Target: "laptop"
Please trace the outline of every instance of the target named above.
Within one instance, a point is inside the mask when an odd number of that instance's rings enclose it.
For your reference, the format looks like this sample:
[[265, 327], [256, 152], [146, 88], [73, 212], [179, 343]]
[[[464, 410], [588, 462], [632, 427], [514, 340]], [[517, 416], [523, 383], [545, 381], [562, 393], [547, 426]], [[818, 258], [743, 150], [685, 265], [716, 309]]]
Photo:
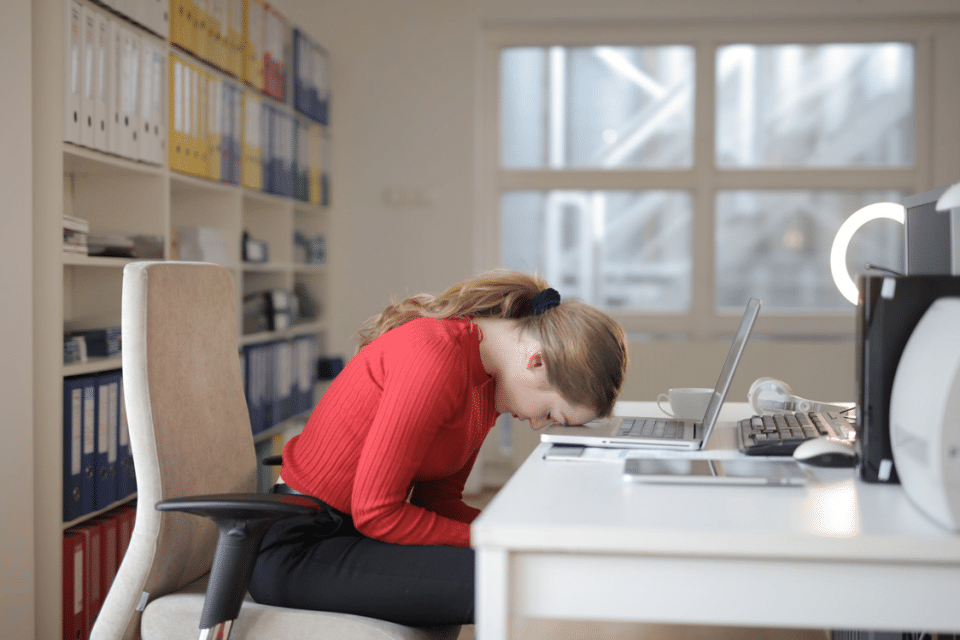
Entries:
[[620, 416], [597, 421], [581, 426], [552, 425], [541, 432], [541, 441], [555, 444], [594, 447], [657, 449], [684, 451], [704, 449], [718, 417], [761, 305], [760, 299], [751, 298], [748, 302], [740, 324], [701, 422], [668, 419], [655, 417]]

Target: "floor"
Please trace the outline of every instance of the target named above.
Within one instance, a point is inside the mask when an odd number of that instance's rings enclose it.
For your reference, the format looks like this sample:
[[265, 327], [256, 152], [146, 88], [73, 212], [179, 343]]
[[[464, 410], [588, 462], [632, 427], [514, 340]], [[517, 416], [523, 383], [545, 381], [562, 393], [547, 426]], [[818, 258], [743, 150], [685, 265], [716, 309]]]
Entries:
[[[691, 626], [601, 622], [587, 621], [527, 619], [520, 622], [517, 640], [824, 640], [830, 636], [823, 630], [809, 630]], [[496, 494], [496, 489], [489, 489], [477, 495], [464, 497], [464, 502], [482, 510]], [[457, 640], [475, 640], [475, 628], [472, 624], [463, 627]]]
[[[830, 637], [825, 630], [786, 630], [780, 629], [690, 626], [577, 621], [527, 620], [522, 622], [517, 637], [521, 640], [825, 640]], [[463, 626], [458, 640], [474, 640], [475, 626]]]

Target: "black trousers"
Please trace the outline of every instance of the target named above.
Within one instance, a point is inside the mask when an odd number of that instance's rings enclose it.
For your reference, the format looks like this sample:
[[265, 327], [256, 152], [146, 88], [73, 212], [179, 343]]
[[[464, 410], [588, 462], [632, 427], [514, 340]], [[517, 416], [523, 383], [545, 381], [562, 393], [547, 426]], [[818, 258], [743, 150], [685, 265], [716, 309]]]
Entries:
[[286, 519], [274, 525], [265, 536], [249, 588], [250, 594], [257, 602], [285, 607], [349, 613], [386, 620], [410, 626], [426, 626], [474, 624], [474, 551], [469, 548], [446, 546], [421, 546], [392, 544], [368, 538], [357, 531], [351, 517], [317, 500], [322, 508], [317, 514]]

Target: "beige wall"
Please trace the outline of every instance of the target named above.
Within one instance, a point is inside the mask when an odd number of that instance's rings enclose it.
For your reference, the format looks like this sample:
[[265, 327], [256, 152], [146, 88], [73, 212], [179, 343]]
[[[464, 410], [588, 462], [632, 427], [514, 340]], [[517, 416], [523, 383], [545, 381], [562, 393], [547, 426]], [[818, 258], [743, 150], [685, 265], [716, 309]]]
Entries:
[[[4, 638], [34, 638], [34, 500], [32, 340], [33, 297], [32, 292], [32, 226], [31, 77], [21, 66], [31, 50], [30, 0], [4, 0], [0, 6], [0, 81], [5, 96], [0, 99], [0, 136], [5, 150], [0, 157], [0, 294], [4, 309], [0, 312], [0, 400], [3, 440], [0, 468], [0, 509], [6, 516], [0, 540], [0, 612]], [[50, 471], [59, 474], [60, 463], [51, 460]]]

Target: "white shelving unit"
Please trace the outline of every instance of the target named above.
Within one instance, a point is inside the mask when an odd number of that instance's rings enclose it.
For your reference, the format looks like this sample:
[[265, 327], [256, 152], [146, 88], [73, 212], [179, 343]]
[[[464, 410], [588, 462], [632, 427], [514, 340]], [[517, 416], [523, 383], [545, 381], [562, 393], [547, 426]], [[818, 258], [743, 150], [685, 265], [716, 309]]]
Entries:
[[[63, 365], [62, 337], [66, 326], [119, 326], [122, 272], [129, 259], [70, 254], [62, 251], [62, 214], [89, 220], [91, 232], [163, 236], [163, 258], [175, 255], [175, 237], [180, 226], [214, 227], [227, 238], [230, 270], [235, 281], [239, 352], [244, 346], [313, 334], [320, 336], [321, 353], [326, 326], [322, 316], [329, 287], [328, 267], [297, 263], [293, 236], [298, 231], [308, 236], [325, 235], [329, 229], [328, 208], [238, 186], [196, 178], [159, 166], [111, 155], [63, 141], [64, 0], [34, 0], [32, 71], [35, 109], [34, 144], [35, 179], [47, 186], [35, 191], [34, 236], [35, 273], [34, 334], [35, 495], [37, 639], [58, 640], [62, 635], [62, 538], [64, 529], [97, 515], [92, 513], [70, 523], [62, 522], [63, 378], [121, 369], [120, 357], [92, 359], [81, 364]], [[271, 289], [293, 290], [304, 286], [320, 307], [320, 318], [280, 331], [243, 335], [243, 296]], [[270, 255], [267, 263], [243, 263], [241, 238], [244, 231], [269, 244]], [[303, 414], [255, 436], [258, 441], [302, 428]], [[125, 25], [170, 51], [176, 49], [164, 40], [129, 22]], [[131, 496], [99, 512], [131, 500]]]

